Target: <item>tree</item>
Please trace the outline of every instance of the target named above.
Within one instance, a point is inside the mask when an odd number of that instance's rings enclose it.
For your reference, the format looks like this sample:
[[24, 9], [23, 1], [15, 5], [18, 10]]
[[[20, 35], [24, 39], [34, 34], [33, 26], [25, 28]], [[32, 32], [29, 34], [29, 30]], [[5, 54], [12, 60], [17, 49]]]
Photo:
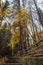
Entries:
[[[26, 50], [28, 46], [25, 45], [29, 45], [29, 42], [27, 41], [30, 41], [26, 39], [28, 39], [28, 35], [27, 24], [31, 23], [30, 22], [31, 17], [29, 16], [29, 12], [25, 9], [21, 7], [20, 7], [18, 10], [16, 10], [15, 14], [16, 12], [14, 23], [13, 21], [12, 30], [13, 28], [12, 35], [13, 33], [10, 46], [12, 47], [12, 50], [14, 48], [16, 44], [18, 44], [19, 50], [20, 52], [20, 49], [22, 54], [22, 50], [24, 53], [25, 51]], [[21, 12], [19, 14], [19, 9], [20, 9]], [[23, 50], [24, 48], [24, 52]], [[24, 34], [25, 34], [25, 35], [24, 36]]]
[[33, 0], [36, 8], [37, 9], [37, 13], [39, 17], [39, 21], [41, 24], [42, 21], [40, 13], [38, 9], [38, 8], [37, 4], [35, 0]]
[[40, 14], [41, 19], [40, 23], [42, 24], [43, 27], [43, 13], [39, 7], [38, 9]]
[[[0, 27], [1, 27], [1, 24], [3, 20], [6, 19], [6, 14], [10, 13], [10, 11], [9, 8], [7, 7], [9, 5], [9, 2], [7, 1], [5, 3], [2, 2], [1, 4], [1, 0], [0, 0]], [[3, 4], [4, 4], [4, 5]], [[2, 6], [3, 5], [3, 6]]]
[[11, 42], [10, 41], [12, 35], [10, 30], [6, 29], [7, 27], [6, 23], [5, 23], [0, 30], [0, 56], [5, 56], [7, 53], [7, 55], [11, 54], [10, 51], [11, 53], [11, 48], [7, 45]]

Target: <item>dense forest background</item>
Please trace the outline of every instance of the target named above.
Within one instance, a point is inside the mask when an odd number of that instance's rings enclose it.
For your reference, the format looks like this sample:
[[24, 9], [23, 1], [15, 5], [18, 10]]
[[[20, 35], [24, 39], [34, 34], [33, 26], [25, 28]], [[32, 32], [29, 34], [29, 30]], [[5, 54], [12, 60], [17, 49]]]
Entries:
[[[23, 65], [27, 65], [25, 64], [30, 65], [42, 65], [43, 63], [43, 8], [40, 6], [39, 6], [39, 0], [38, 1], [36, 0], [10, 0], [12, 1], [8, 0], [0, 0], [0, 64], [9, 63], [22, 63]], [[35, 57], [36, 56], [38, 58], [33, 59], [35, 58], [30, 59], [32, 58], [29, 58], [34, 56]], [[40, 1], [40, 5], [42, 4], [43, 4], [43, 2], [41, 2], [42, 0]], [[41, 59], [38, 57], [42, 57]]]

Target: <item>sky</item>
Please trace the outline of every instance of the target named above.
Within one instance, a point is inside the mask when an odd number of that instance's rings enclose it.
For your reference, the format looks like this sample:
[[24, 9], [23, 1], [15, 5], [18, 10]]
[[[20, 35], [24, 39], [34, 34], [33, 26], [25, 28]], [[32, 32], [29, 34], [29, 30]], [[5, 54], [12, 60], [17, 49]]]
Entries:
[[[7, 1], [12, 2], [14, 0], [9, 0]], [[5, 0], [2, 1], [5, 2]]]
[[[42, 11], [43, 11], [43, 0], [37, 0], [38, 8], [39, 6]], [[14, 0], [9, 0], [7, 1], [12, 2]], [[3, 0], [4, 2], [6, 1], [4, 0]]]
[[39, 6], [42, 11], [43, 11], [43, 0], [37, 0], [38, 8]]
[[[38, 8], [39, 6], [42, 11], [43, 11], [43, 2], [42, 4], [43, 0], [37, 0], [37, 2]], [[9, 0], [7, 1], [12, 2], [14, 0]], [[3, 0], [4, 2], [6, 1], [4, 0]], [[6, 22], [5, 20], [4, 22]], [[27, 1], [28, 1], [29, 0], [27, 0]], [[7, 19], [8, 21], [8, 18]], [[36, 22], [36, 21], [35, 20], [35, 22]], [[38, 25], [37, 24], [37, 26], [38, 26]]]

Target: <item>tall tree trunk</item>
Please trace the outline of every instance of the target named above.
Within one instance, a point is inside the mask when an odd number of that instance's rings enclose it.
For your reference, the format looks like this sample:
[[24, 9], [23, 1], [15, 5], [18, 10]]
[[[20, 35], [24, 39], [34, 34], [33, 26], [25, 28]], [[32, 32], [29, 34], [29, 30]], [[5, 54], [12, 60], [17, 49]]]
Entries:
[[33, 0], [37, 10], [37, 13], [39, 17], [39, 22], [41, 23], [42, 22], [39, 10], [38, 9], [37, 4], [35, 0]]
[[0, 8], [1, 6], [1, 0], [0, 1]]
[[[22, 31], [23, 33], [23, 28], [21, 24], [22, 22], [19, 16], [19, 22], [20, 30], [20, 42], [19, 46], [20, 50], [20, 55], [23, 55], [24, 50], [23, 39], [24, 39], [23, 35]], [[20, 0], [18, 0], [18, 13], [20, 13], [19, 15], [21, 14], [20, 3]]]
[[[1, 28], [2, 18], [2, 17], [0, 17], [0, 26]], [[0, 11], [1, 9], [1, 0], [0, 1]], [[1, 15], [0, 14], [0, 16], [1, 16]]]

